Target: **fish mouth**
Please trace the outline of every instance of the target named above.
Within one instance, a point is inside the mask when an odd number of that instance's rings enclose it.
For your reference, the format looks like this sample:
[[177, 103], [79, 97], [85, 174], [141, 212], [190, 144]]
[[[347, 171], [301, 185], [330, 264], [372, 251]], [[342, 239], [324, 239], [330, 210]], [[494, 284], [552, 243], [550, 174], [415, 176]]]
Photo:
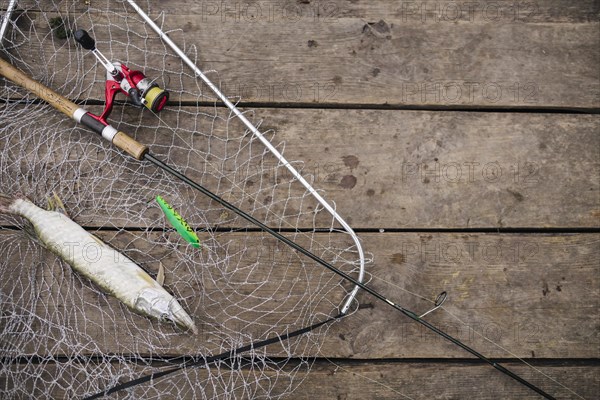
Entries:
[[169, 309], [170, 315], [168, 319], [181, 328], [185, 330], [191, 330], [195, 335], [198, 334], [198, 329], [192, 319], [178, 302], [175, 300], [169, 304]]

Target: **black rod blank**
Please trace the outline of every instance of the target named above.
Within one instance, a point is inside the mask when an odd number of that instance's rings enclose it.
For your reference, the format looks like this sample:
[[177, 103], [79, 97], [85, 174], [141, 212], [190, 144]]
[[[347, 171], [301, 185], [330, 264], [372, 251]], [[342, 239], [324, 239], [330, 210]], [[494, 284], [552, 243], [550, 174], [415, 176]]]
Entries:
[[375, 290], [335, 267], [285, 236], [274, 230], [252, 216], [202, 186], [176, 170], [159, 160], [147, 152], [144, 158], [154, 164], [158, 167], [179, 179], [221, 205], [230, 210], [267, 233], [294, 249], [350, 282], [359, 287], [378, 299], [388, 304], [401, 313], [451, 342], [510, 377], [549, 400], [555, 400], [555, 398], [521, 377], [499, 364], [486, 357], [457, 339], [439, 329], [421, 318], [415, 313], [400, 306], [391, 301]]

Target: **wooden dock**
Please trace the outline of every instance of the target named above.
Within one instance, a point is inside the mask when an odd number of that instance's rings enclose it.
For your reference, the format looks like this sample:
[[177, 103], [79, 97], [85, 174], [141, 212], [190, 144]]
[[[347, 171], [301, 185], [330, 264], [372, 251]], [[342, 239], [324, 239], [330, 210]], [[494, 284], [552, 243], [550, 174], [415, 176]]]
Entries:
[[[479, 2], [363, 0], [347, 1], [220, 1], [150, 0], [150, 15], [165, 11], [165, 25], [175, 30], [173, 40], [196, 45], [200, 67], [217, 72], [225, 94], [242, 97], [241, 109], [254, 109], [257, 119], [265, 119], [261, 129], [273, 129], [277, 142], [284, 141], [286, 158], [303, 161], [307, 171], [361, 237], [365, 249], [373, 255], [371, 285], [399, 303], [424, 310], [428, 306], [405, 291], [433, 299], [442, 290], [450, 295], [444, 307], [426, 319], [511, 369], [558, 399], [597, 399], [600, 392], [599, 300], [600, 288], [600, 2], [594, 0], [484, 1]], [[332, 325], [317, 354], [312, 367], [289, 398], [339, 400], [376, 399], [539, 399], [538, 395], [420, 327], [363, 292], [358, 312]], [[121, 354], [136, 343], [125, 328], [110, 325], [106, 331], [123, 332], [98, 345], [105, 354]], [[184, 337], [163, 346], [165, 356], [192, 355], [197, 341]], [[231, 233], [233, 240], [265, 242], [263, 233]], [[101, 226], [107, 215], [96, 215], [85, 220], [90, 227]], [[300, 228], [312, 228], [312, 220], [299, 220]], [[102, 100], [103, 86], [96, 84], [97, 101]], [[169, 79], [180, 79], [173, 70]], [[47, 364], [50, 377], [55, 366]]]

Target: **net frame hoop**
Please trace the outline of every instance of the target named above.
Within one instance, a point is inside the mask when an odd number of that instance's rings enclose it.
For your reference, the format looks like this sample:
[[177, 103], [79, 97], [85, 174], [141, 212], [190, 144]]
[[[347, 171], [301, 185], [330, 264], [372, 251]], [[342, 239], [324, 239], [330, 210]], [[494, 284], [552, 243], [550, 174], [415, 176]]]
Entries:
[[[126, 0], [131, 6], [146, 22], [155, 32], [184, 62], [213, 92], [234, 114], [247, 128], [277, 159], [306, 189], [333, 217], [353, 239], [359, 256], [360, 266], [357, 279], [358, 282], [363, 283], [365, 274], [365, 257], [360, 240], [354, 231], [349, 225], [337, 212], [297, 170], [258, 129], [219, 89], [200, 69], [139, 6], [134, 0]], [[346, 298], [339, 311], [343, 315], [347, 313], [352, 305], [360, 288], [356, 285]]]

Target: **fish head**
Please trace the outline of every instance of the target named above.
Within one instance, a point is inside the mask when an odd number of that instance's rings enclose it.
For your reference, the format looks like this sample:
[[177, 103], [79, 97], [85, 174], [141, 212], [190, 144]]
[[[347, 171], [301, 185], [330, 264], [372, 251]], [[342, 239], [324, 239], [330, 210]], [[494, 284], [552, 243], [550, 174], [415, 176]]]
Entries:
[[170, 322], [185, 330], [191, 330], [195, 335], [199, 332], [193, 321], [177, 300], [161, 288], [146, 288], [140, 292], [135, 303], [136, 309], [140, 311], [146, 315], [164, 322]]

